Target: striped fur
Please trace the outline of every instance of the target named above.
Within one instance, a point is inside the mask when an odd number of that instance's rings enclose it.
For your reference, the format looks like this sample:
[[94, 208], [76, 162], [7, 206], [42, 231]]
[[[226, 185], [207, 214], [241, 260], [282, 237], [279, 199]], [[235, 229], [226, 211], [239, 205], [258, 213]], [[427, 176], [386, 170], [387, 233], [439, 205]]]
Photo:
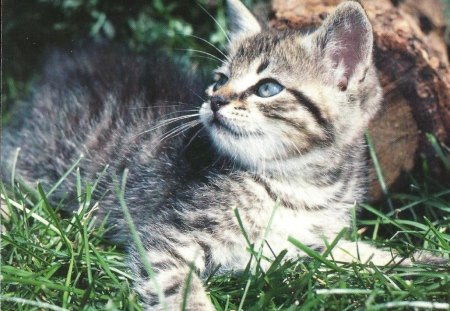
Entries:
[[[379, 107], [381, 91], [372, 61], [372, 30], [362, 7], [356, 2], [345, 2], [314, 32], [307, 34], [292, 30], [277, 31], [265, 29], [238, 0], [229, 0], [232, 23], [228, 56], [217, 72], [223, 80], [208, 87], [206, 102], [198, 104], [201, 82], [162, 57], [113, 53], [111, 48], [86, 49], [73, 55], [54, 54], [40, 85], [36, 87], [30, 105], [23, 104], [27, 113], [21, 124], [7, 129], [2, 143], [3, 173], [17, 146], [22, 148], [17, 166], [18, 174], [31, 184], [39, 180], [49, 188], [81, 154], [80, 171], [85, 180], [94, 180], [107, 164], [111, 166], [93, 196], [101, 200], [98, 216], [106, 215], [114, 228], [111, 239], [128, 247], [130, 266], [134, 274], [136, 291], [140, 294], [146, 310], [179, 310], [183, 302], [183, 293], [187, 291], [187, 310], [214, 310], [200, 280], [220, 265], [220, 271], [237, 271], [245, 267], [249, 259], [247, 246], [234, 213], [238, 209], [249, 238], [256, 244], [261, 243], [274, 206], [279, 203], [267, 241], [275, 253], [287, 248], [290, 258], [305, 255], [287, 241], [288, 235], [319, 251], [325, 248], [324, 240], [330, 240], [349, 224], [352, 206], [365, 198], [367, 179], [364, 151], [363, 131]], [[149, 277], [134, 246], [129, 244], [128, 230], [115, 195], [111, 173], [120, 174], [129, 169], [125, 198], [156, 276], [154, 280]], [[391, 260], [390, 254], [360, 243], [359, 252], [362, 261], [371, 258], [376, 264], [384, 264]], [[338, 260], [354, 260], [358, 257], [355, 243], [342, 241], [332, 255]], [[70, 176], [52, 197], [54, 201], [75, 196], [75, 176]], [[282, 85], [282, 91], [273, 96], [264, 98], [257, 95], [260, 85], [273, 81]], [[193, 269], [192, 278], [187, 288], [185, 283]], [[160, 121], [174, 116], [173, 123]], [[274, 255], [267, 249], [265, 254], [269, 259]], [[199, 117], [187, 115], [199, 110]]]

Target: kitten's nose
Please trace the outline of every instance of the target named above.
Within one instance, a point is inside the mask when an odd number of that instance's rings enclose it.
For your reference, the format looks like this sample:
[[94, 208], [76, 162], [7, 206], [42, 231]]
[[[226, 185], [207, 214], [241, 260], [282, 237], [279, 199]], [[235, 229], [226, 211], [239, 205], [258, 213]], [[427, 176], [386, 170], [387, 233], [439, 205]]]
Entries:
[[230, 102], [224, 98], [226, 97], [220, 96], [214, 96], [210, 98], [210, 103], [211, 109], [214, 113], [218, 111], [221, 107], [228, 104]]

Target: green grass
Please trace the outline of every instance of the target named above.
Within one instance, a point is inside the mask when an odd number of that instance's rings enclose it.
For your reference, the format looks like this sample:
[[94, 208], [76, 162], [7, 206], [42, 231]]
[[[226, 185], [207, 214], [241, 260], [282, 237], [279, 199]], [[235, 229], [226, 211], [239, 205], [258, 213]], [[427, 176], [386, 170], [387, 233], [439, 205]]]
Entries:
[[[212, 275], [205, 283], [216, 310], [406, 310], [425, 309], [448, 310], [450, 298], [450, 270], [448, 264], [435, 265], [419, 263], [409, 267], [395, 266], [378, 267], [369, 262], [363, 263], [336, 263], [326, 256], [340, 238], [367, 240], [380, 247], [392, 249], [404, 256], [410, 256], [414, 251], [425, 250], [448, 259], [450, 252], [450, 187], [425, 178], [425, 182], [420, 183], [412, 180], [411, 192], [390, 194], [389, 200], [395, 209], [384, 208], [385, 203], [375, 207], [365, 204], [361, 206], [365, 211], [363, 219], [356, 220], [350, 232], [342, 232], [324, 253], [320, 254], [301, 244], [301, 237], [291, 237], [289, 241], [311, 256], [303, 259], [284, 261], [285, 252], [274, 254], [272, 259], [261, 258], [261, 249], [248, 242], [253, 255], [244, 272], [238, 275]], [[64, 177], [46, 194], [40, 185], [35, 189], [29, 189], [17, 181], [11, 190], [11, 185], [2, 185], [1, 296], [1, 310], [141, 310], [138, 299], [131, 289], [132, 278], [126, 264], [124, 250], [108, 243], [104, 238], [107, 228], [106, 223], [94, 226], [95, 218], [93, 213], [99, 204], [90, 197], [97, 183], [88, 184], [78, 178], [77, 187], [79, 210], [70, 217], [59, 212], [65, 202], [61, 202], [56, 206], [51, 206], [48, 198]], [[430, 138], [447, 165], [446, 151]], [[259, 265], [260, 260], [271, 260], [271, 267], [265, 271]], [[78, 174], [76, 162], [69, 172]], [[121, 197], [124, 181], [121, 189], [118, 185], [117, 196]], [[239, 218], [238, 209], [235, 216]]]

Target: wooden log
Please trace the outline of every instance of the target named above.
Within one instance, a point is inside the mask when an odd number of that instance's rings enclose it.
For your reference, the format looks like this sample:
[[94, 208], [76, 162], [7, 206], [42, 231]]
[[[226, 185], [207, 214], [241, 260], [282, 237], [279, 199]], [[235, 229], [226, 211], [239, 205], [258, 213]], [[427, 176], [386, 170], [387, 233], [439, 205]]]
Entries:
[[[432, 172], [437, 178], [445, 178], [441, 164], [425, 134], [432, 133], [443, 143], [448, 144], [450, 140], [450, 74], [446, 43], [444, 39], [445, 29], [444, 7], [440, 0], [417, 1], [413, 0], [361, 0], [373, 26], [375, 42], [375, 61], [384, 91], [383, 109], [371, 123], [369, 131], [379, 160], [386, 183], [390, 186], [398, 184], [405, 172], [411, 171], [420, 161], [421, 155], [426, 155]], [[316, 28], [342, 0], [272, 0], [273, 17], [270, 26], [277, 28]], [[379, 199], [382, 193], [372, 166], [371, 173], [372, 182], [371, 193], [373, 199]]]

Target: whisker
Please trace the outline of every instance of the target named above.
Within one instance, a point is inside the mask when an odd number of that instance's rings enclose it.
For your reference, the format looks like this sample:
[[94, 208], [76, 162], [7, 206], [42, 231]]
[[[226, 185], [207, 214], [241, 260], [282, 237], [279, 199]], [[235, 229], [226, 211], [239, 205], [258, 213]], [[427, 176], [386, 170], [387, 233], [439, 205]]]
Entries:
[[[160, 115], [158, 118], [161, 119], [161, 117], [164, 117], [176, 114], [184, 113], [188, 113], [197, 112], [197, 114], [200, 108], [197, 109], [181, 110], [180, 110], [168, 112]], [[132, 110], [139, 110], [150, 109], [154, 107], [138, 107], [140, 108], [135, 108]], [[163, 121], [165, 120], [161, 120], [159, 121]]]
[[227, 33], [217, 20], [198, 2], [195, 3], [209, 16], [209, 17], [213, 19], [213, 20], [219, 28], [222, 31], [226, 38], [229, 44], [231, 43], [231, 40]]
[[195, 52], [201, 54], [206, 55], [210, 57], [215, 60], [219, 61], [220, 63], [224, 63], [224, 61], [218, 57], [212, 54], [207, 52], [194, 49], [179, 49], [177, 48], [172, 50], [182, 51]]
[[197, 112], [198, 114], [198, 109], [188, 109], [190, 110], [185, 110], [173, 111], [163, 115], [161, 116], [166, 116], [179, 113], [186, 112]]
[[[202, 58], [207, 59], [211, 61], [222, 63], [226, 63], [218, 57], [212, 54], [208, 53], [204, 51], [192, 49], [173, 48], [169, 47], [164, 47], [166, 48], [160, 48], [164, 50], [176, 51], [191, 52], [195, 52], [201, 55], [199, 55], [193, 54], [195, 55], [190, 55], [190, 57], [195, 58]], [[208, 56], [203, 56], [206, 55]]]
[[[219, 161], [223, 160], [223, 158], [220, 154], [215, 160], [215, 161], [210, 164], [209, 167], [213, 167], [219, 163]], [[223, 170], [225, 166], [225, 163], [223, 162], [227, 162], [225, 160], [222, 162], [221, 169], [222, 170]]]
[[194, 35], [187, 35], [187, 36], [195, 38], [202, 41], [203, 42], [214, 48], [217, 51], [226, 59], [229, 61], [230, 60], [228, 56], [212, 43], [209, 41], [201, 37]]
[[[189, 110], [175, 111], [167, 113], [164, 114], [159, 117], [159, 120], [157, 120], [157, 125], [161, 124], [163, 122], [172, 120], [176, 118], [179, 118], [184, 119], [185, 116], [199, 116], [198, 109], [192, 109], [194, 110]], [[177, 117], [166, 119], [162, 118], [165, 117], [167, 117], [175, 114], [179, 114], [183, 112], [190, 113], [195, 112], [194, 114], [182, 115]]]
[[197, 112], [196, 114], [186, 115], [165, 120], [163, 120], [159, 122], [154, 126], [145, 131], [144, 131], [140, 133], [135, 137], [137, 137], [155, 130], [163, 126], [168, 125], [175, 122], [185, 119], [194, 118], [194, 117], [198, 117], [199, 115]]
[[199, 116], [199, 114], [197, 113], [196, 114], [186, 115], [176, 117], [168, 119], [162, 120], [158, 122], [154, 126], [149, 129], [152, 130], [161, 126], [170, 124], [174, 122], [178, 121], [195, 117]]
[[212, 61], [217, 62], [217, 60], [210, 57], [199, 55], [193, 55], [189, 57], [193, 58], [192, 59], [196, 58], [201, 59], [206, 59]]
[[150, 106], [134, 107], [127, 108], [127, 110], [132, 110], [149, 109], [155, 108], [170, 107], [178, 107], [181, 105], [177, 105], [173, 104], [175, 105], [162, 105]]
[[192, 117], [196, 117], [200, 115], [199, 113], [195, 113], [193, 114], [183, 115], [167, 119], [164, 119], [157, 122], [154, 126], [158, 126], [162, 124], [166, 124], [181, 120]]
[[[193, 106], [192, 108], [200, 109], [199, 108], [201, 107], [194, 106], [191, 104], [179, 101], [161, 101], [159, 102], [166, 103], [168, 104], [160, 105], [143, 106], [135, 107], [131, 107], [126, 109], [132, 110], [137, 109], [148, 109], [152, 108], [171, 107], [179, 107], [184, 105], [187, 106]], [[173, 103], [171, 104], [168, 103]]]
[[179, 135], [183, 132], [190, 128], [191, 128], [201, 123], [200, 122], [199, 120], [194, 120], [179, 126], [171, 130], [166, 133], [160, 138], [159, 139], [159, 144], [160, 144], [165, 140]]
[[[193, 89], [189, 88], [189, 89], [192, 93], [193, 94], [199, 98], [202, 102], [206, 102], [206, 101], [203, 97], [196, 93]], [[199, 109], [202, 107], [197, 108]]]
[[202, 124], [200, 128], [194, 135], [193, 135], [186, 145], [182, 150], [181, 153], [184, 153], [185, 151], [195, 139], [199, 134], [201, 131], [205, 129], [205, 128]]
[[165, 139], [170, 137], [172, 135], [176, 135], [178, 131], [179, 132], [181, 132], [190, 124], [185, 123], [185, 124], [180, 125], [166, 132], [158, 138], [159, 142], [160, 143], [165, 140]]

